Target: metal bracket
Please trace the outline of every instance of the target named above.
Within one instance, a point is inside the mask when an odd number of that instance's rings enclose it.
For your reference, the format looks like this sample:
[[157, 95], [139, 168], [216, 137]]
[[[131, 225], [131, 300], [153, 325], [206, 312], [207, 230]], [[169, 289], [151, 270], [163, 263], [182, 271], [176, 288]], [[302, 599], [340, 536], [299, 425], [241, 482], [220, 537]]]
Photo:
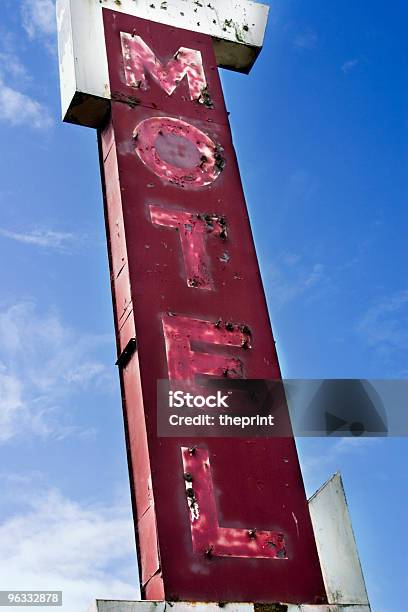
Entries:
[[121, 369], [126, 367], [137, 348], [136, 338], [131, 338], [116, 362], [115, 366], [116, 365]]

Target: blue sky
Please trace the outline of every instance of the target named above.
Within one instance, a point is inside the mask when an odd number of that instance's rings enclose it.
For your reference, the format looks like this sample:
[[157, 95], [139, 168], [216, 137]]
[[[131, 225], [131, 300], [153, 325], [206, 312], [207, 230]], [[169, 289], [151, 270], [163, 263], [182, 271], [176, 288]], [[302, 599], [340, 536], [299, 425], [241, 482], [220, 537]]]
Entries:
[[[95, 132], [60, 123], [53, 1], [49, 0], [3, 0], [0, 27], [0, 195], [1, 207], [0, 230], [1, 277], [0, 312], [0, 588], [64, 589], [64, 612], [85, 610], [92, 597], [137, 598], [137, 580], [118, 383], [115, 367], [115, 347]], [[271, 2], [271, 16], [264, 49], [250, 76], [221, 73], [283, 373], [286, 378], [360, 377], [373, 378], [408, 378], [407, 183], [407, 48], [406, 29], [408, 6], [402, 1], [342, 2], [279, 0]], [[373, 612], [400, 612], [408, 576], [406, 514], [407, 501], [407, 439], [373, 440], [298, 440], [307, 491], [311, 493], [338, 468], [342, 471]]]

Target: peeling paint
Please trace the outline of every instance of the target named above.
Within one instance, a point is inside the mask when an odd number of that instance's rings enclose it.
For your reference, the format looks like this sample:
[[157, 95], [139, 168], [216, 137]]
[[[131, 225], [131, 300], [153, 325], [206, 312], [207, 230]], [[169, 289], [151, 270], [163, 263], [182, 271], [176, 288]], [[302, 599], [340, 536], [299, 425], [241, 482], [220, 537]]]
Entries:
[[218, 520], [210, 462], [208, 449], [197, 448], [193, 456], [186, 447], [181, 448], [184, 470], [191, 476], [194, 482], [194, 492], [188, 496], [188, 500], [193, 499], [194, 511], [189, 500], [188, 507], [190, 511], [190, 519], [192, 539], [194, 552], [202, 554], [208, 558], [222, 557], [261, 558], [265, 559], [282, 560], [287, 559], [284, 534], [274, 531], [263, 531], [255, 528], [247, 529], [220, 526]]
[[191, 342], [228, 347], [236, 347], [242, 350], [242, 342], [247, 338], [240, 330], [238, 326], [234, 326], [233, 330], [227, 331], [224, 326], [217, 328], [215, 324], [209, 321], [194, 319], [188, 317], [165, 314], [162, 319], [166, 348], [168, 371], [170, 380], [192, 380], [197, 374], [234, 378], [242, 378], [244, 373], [243, 361], [239, 357], [226, 355], [193, 351]]
[[185, 480], [186, 493], [188, 506], [190, 510], [190, 517], [192, 522], [199, 520], [200, 514], [199, 506], [194, 491], [192, 482]]
[[141, 37], [135, 34], [121, 32], [122, 51], [126, 81], [127, 85], [145, 91], [150, 87], [146, 77], [146, 71], [152, 78], [170, 97], [185, 76], [187, 77], [190, 99], [208, 105], [207, 99], [211, 100], [208, 89], [202, 58], [200, 51], [184, 47], [180, 47], [171, 60], [164, 66], [154, 53]]
[[284, 604], [276, 603], [254, 603], [254, 612], [287, 612], [288, 610], [288, 605]]
[[[215, 213], [205, 215], [151, 205], [149, 207], [151, 219], [153, 224], [178, 230], [180, 239], [187, 283], [189, 287], [208, 290], [214, 290], [214, 285], [210, 270], [210, 262], [206, 247], [207, 238], [211, 236], [221, 238], [225, 232], [226, 222], [222, 216]], [[229, 258], [228, 254], [223, 255]]]
[[221, 146], [213, 142], [209, 136], [194, 126], [179, 119], [168, 117], [151, 117], [138, 124], [133, 133], [133, 138], [137, 136], [136, 143], [136, 153], [144, 164], [156, 175], [179, 187], [202, 187], [210, 185], [218, 178], [225, 166], [225, 161], [221, 154], [223, 150]]
[[[112, 100], [120, 102], [126, 104], [131, 108], [134, 108], [140, 105], [140, 99], [139, 99], [134, 96], [128, 96], [120, 92], [112, 92], [111, 96]], [[133, 138], [136, 140], [138, 136], [136, 133]]]

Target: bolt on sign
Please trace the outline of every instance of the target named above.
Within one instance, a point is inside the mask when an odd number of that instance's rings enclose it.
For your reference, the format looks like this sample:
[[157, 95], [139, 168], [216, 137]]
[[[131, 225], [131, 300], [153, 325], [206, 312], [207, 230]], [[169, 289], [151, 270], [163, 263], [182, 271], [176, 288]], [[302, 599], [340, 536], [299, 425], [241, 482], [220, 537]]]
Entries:
[[146, 599], [201, 601], [243, 601], [305, 603], [325, 603], [326, 599], [294, 438], [219, 438], [157, 437], [157, 381], [189, 380], [199, 376], [239, 379], [280, 379], [280, 372], [217, 66], [248, 72], [260, 51], [268, 8], [248, 0], [215, 2], [103, 0], [61, 0], [57, 1], [63, 117], [67, 121], [97, 128], [98, 132], [119, 366], [142, 596]]

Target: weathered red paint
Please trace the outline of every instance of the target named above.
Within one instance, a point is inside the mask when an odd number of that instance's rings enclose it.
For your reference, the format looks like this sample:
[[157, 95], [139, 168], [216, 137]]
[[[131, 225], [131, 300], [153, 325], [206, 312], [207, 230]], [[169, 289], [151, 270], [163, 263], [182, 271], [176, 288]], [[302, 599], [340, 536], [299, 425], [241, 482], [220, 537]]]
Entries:
[[[295, 446], [293, 438], [212, 439], [157, 438], [156, 380], [190, 378], [198, 374], [267, 379], [281, 378], [242, 189], [210, 37], [167, 27], [104, 9], [104, 18], [113, 103], [111, 118], [100, 136], [102, 174], [105, 186], [106, 215], [125, 422], [142, 591], [145, 598], [202, 601], [247, 601], [309, 603], [325, 602], [324, 588]], [[191, 100], [188, 79], [183, 79], [170, 96], [147, 70], [148, 89], [129, 86], [123, 59], [121, 33], [133, 34], [143, 40], [165, 67], [180, 46], [200, 52], [212, 107]], [[182, 450], [196, 445], [211, 464], [212, 496], [206, 496], [214, 538], [204, 531], [192, 538], [190, 510], [187, 505]], [[213, 180], [206, 182], [211, 156], [200, 160], [189, 134], [223, 149], [221, 161], [216, 152]], [[170, 120], [171, 127], [184, 126], [163, 144], [158, 130], [140, 136], [140, 126], [163, 126]], [[212, 218], [213, 229], [221, 218], [226, 224], [222, 239], [216, 228], [205, 240], [205, 257], [201, 237], [203, 228], [199, 221]], [[195, 180], [173, 181], [166, 172], [157, 172], [156, 152], [161, 161]], [[185, 214], [187, 220], [198, 219], [192, 234], [197, 240], [184, 244], [179, 224]], [[206, 291], [189, 281], [190, 272], [200, 271], [200, 256], [205, 262]], [[137, 148], [142, 141], [150, 150], [143, 160]], [[210, 546], [221, 555], [207, 552]], [[203, 492], [210, 484], [203, 480]]]
[[224, 167], [224, 161], [222, 155], [223, 150], [221, 146], [212, 141], [207, 134], [188, 123], [179, 119], [168, 117], [151, 117], [138, 124], [133, 133], [133, 137], [136, 142], [136, 152], [144, 164], [159, 178], [163, 178], [180, 187], [203, 187], [209, 185], [217, 179]]
[[[223, 240], [227, 239], [227, 221], [219, 215], [215, 214], [202, 215], [180, 210], [149, 205], [152, 223], [159, 226], [174, 229], [179, 233], [188, 286], [202, 289], [213, 290], [214, 288], [210, 270], [211, 264], [206, 248], [206, 238], [212, 236]], [[224, 260], [228, 257], [224, 253]]]
[[127, 86], [141, 89], [146, 91], [149, 87], [149, 83], [146, 77], [146, 71], [154, 80], [168, 95], [172, 94], [184, 77], [188, 80], [190, 99], [204, 104], [207, 85], [200, 51], [182, 47], [174, 54], [165, 67], [139, 35], [121, 32], [122, 52]]
[[230, 527], [221, 527], [219, 523], [211, 472], [211, 468], [208, 450], [196, 447], [189, 448], [183, 447], [182, 452], [187, 503], [190, 514], [193, 550], [201, 555], [204, 550], [207, 557], [230, 557], [252, 559], [277, 559], [286, 560], [287, 556], [285, 546], [284, 535], [278, 532], [257, 530], [251, 526], [246, 529]]
[[241, 331], [240, 326], [231, 324], [232, 329], [228, 331], [222, 321], [212, 322], [177, 316], [173, 314], [165, 314], [163, 318], [163, 328], [166, 347], [168, 378], [172, 380], [194, 380], [196, 375], [201, 374], [219, 377], [238, 378], [244, 377], [243, 359], [219, 353], [217, 354], [193, 350], [192, 343], [204, 346], [228, 347], [250, 348], [250, 335]]

